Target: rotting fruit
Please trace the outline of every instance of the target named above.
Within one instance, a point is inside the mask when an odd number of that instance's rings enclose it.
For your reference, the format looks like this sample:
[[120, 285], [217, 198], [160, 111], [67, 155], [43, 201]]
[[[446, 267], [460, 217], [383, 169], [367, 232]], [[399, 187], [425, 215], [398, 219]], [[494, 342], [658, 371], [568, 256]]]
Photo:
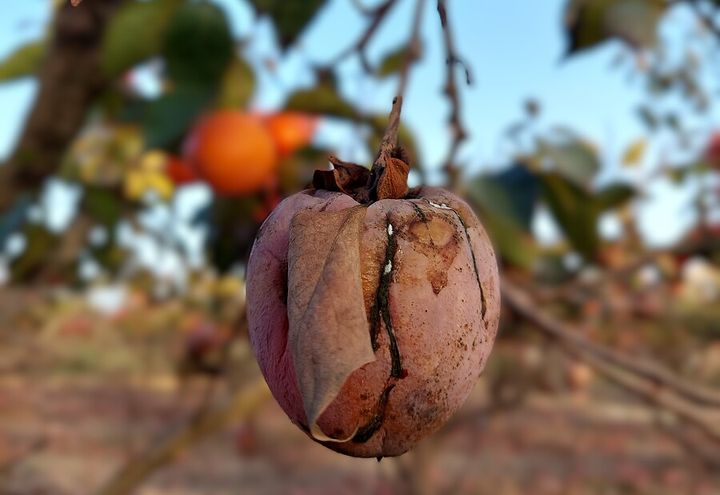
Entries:
[[500, 304], [497, 264], [490, 242], [476, 216], [464, 201], [446, 190], [428, 187], [407, 190], [408, 165], [402, 149], [392, 148], [382, 152], [372, 171], [331, 157], [335, 170], [315, 172], [314, 187], [283, 200], [264, 223], [254, 244], [247, 271], [247, 296], [249, 331], [252, 345], [270, 390], [290, 419], [313, 439], [338, 452], [359, 457], [399, 456], [426, 436], [439, 428], [464, 402], [485, 365], [497, 332]]

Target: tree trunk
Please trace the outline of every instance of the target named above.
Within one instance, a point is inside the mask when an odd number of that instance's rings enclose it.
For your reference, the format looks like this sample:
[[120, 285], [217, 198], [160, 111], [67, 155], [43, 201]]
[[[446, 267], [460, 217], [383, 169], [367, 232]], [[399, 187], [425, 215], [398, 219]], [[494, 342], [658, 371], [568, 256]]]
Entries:
[[22, 193], [38, 191], [46, 179], [56, 171], [68, 146], [82, 126], [88, 111], [94, 100], [109, 84], [109, 80], [102, 75], [100, 50], [104, 32], [109, 20], [124, 0], [91, 0], [74, 9], [67, 1], [60, 9], [54, 21], [53, 32], [44, 63], [38, 76], [38, 93], [15, 150], [6, 164], [0, 168], [0, 213], [7, 211]]

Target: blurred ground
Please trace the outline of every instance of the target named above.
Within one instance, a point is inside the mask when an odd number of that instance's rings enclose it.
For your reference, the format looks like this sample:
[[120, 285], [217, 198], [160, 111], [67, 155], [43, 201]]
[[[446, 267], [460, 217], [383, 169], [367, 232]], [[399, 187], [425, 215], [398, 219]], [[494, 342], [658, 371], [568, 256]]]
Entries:
[[[529, 387], [523, 402], [488, 413], [488, 383], [498, 377], [492, 362], [487, 374], [456, 419], [418, 451], [399, 460], [359, 460], [338, 455], [310, 441], [292, 425], [273, 401], [266, 402], [250, 421], [217, 434], [182, 455], [177, 462], [161, 470], [137, 491], [142, 495], [283, 494], [393, 494], [418, 482], [406, 476], [423, 476], [421, 483], [429, 493], [506, 494], [695, 494], [712, 495], [720, 493], [720, 482], [675, 440], [657, 427], [657, 417], [579, 367], [567, 368], [570, 388], [558, 394], [551, 386]], [[50, 298], [28, 292], [6, 298], [0, 322], [0, 493], [8, 495], [80, 495], [93, 493], [126, 459], [157, 443], [158, 439], [184, 424], [203, 401], [204, 380], [192, 379], [180, 388], [175, 363], [184, 336], [183, 305], [175, 300], [152, 304], [136, 296], [133, 309], [105, 317], [93, 311], [82, 299], [70, 294]], [[515, 344], [504, 342], [495, 356], [500, 363], [504, 352], [520, 355], [529, 351], [511, 348]], [[233, 353], [245, 356], [246, 344], [241, 341]], [[560, 359], [551, 353], [540, 355], [549, 360]]]

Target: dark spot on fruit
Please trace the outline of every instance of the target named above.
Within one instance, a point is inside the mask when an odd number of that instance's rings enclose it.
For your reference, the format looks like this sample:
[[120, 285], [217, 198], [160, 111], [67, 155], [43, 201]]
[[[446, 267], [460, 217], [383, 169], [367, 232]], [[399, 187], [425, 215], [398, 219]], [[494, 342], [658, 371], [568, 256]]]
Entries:
[[374, 435], [381, 426], [385, 418], [385, 414], [390, 393], [396, 384], [388, 382], [380, 397], [376, 405], [375, 412], [369, 421], [364, 426], [360, 427], [352, 439], [352, 442], [357, 443], [365, 443]]
[[448, 285], [448, 272], [459, 251], [459, 238], [455, 227], [442, 216], [430, 213], [425, 213], [421, 207], [412, 202], [419, 219], [409, 225], [408, 231], [413, 242], [414, 249], [428, 258], [427, 278], [433, 288], [433, 292], [437, 295]]

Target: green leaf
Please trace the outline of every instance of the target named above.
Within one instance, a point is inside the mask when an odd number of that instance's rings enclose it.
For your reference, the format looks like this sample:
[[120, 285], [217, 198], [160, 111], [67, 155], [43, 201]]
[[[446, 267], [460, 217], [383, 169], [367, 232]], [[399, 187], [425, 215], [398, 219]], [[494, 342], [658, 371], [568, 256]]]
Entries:
[[7, 56], [0, 64], [0, 82], [5, 82], [29, 76], [34, 76], [37, 72], [45, 56], [47, 48], [47, 43], [43, 40], [39, 41], [31, 42], [21, 46]]
[[479, 207], [479, 215], [493, 243], [505, 261], [515, 266], [527, 269], [532, 267], [538, 255], [538, 249], [532, 237], [527, 233], [516, 223], [509, 218], [484, 209], [485, 208]]
[[159, 147], [163, 148], [171, 145], [182, 137], [193, 122], [214, 99], [215, 93], [207, 88], [194, 86], [181, 86], [169, 92], [150, 102], [146, 107], [143, 118], [143, 131], [146, 147], [151, 148]]
[[539, 139], [537, 144], [540, 157], [551, 162], [553, 170], [572, 180], [579, 185], [588, 186], [600, 168], [600, 163], [594, 148], [588, 143], [576, 137], [569, 133], [563, 132], [562, 138], [555, 142]]
[[485, 227], [503, 259], [516, 266], [530, 269], [537, 256], [538, 250], [529, 231], [531, 220], [539, 193], [540, 187], [537, 177], [522, 164], [515, 164], [507, 170], [497, 174], [481, 176], [469, 182], [468, 198], [478, 211]]
[[108, 77], [115, 77], [141, 62], [159, 54], [162, 48], [166, 30], [173, 14], [182, 3], [182, 0], [153, 0], [145, 2], [135, 1], [126, 3], [112, 19], [104, 35], [101, 58], [103, 71]]
[[277, 0], [250, 0], [250, 3], [259, 14], [270, 16], [274, 23], [280, 47], [284, 50], [293, 44], [321, 8], [326, 4], [326, 0], [307, 0], [299, 1]]
[[108, 228], [115, 226], [121, 219], [124, 213], [124, 206], [120, 199], [111, 191], [98, 187], [87, 187], [85, 193], [82, 204], [83, 210], [97, 222]]
[[619, 183], [615, 183], [605, 187], [596, 193], [594, 199], [599, 211], [602, 212], [620, 207], [635, 197], [637, 192], [633, 187], [626, 184]]
[[394, 74], [400, 71], [403, 66], [408, 54], [409, 46], [405, 44], [391, 51], [383, 58], [378, 67], [376, 73], [378, 77], [383, 78]]
[[226, 71], [222, 80], [220, 94], [218, 98], [218, 106], [225, 108], [242, 108], [246, 107], [255, 90], [255, 77], [252, 69], [242, 58], [235, 58]]
[[23, 281], [30, 278], [40, 270], [59, 243], [59, 237], [48, 230], [44, 226], [37, 224], [32, 224], [27, 226], [23, 232], [26, 244], [25, 248], [21, 255], [14, 259], [10, 266], [13, 281]]
[[30, 195], [24, 194], [18, 198], [9, 210], [0, 215], [0, 249], [3, 249], [6, 242], [9, 237], [20, 230], [25, 221], [28, 212], [34, 202]]
[[541, 178], [544, 199], [548, 205], [556, 221], [563, 231], [567, 239], [574, 248], [587, 259], [592, 259], [597, 252], [600, 240], [597, 230], [597, 224], [599, 212], [597, 206], [592, 197], [588, 192], [574, 182], [559, 173], [552, 172], [543, 174]]
[[525, 231], [529, 233], [536, 205], [540, 192], [540, 183], [537, 176], [530, 171], [527, 167], [521, 164], [516, 164], [506, 170], [492, 175], [481, 176], [470, 182], [468, 194], [476, 204], [482, 205], [484, 210], [490, 211], [499, 216], [503, 216], [514, 222]]
[[214, 85], [222, 77], [233, 57], [234, 47], [233, 40], [226, 16], [220, 8], [206, 1], [186, 4], [175, 13], [170, 22], [163, 44], [163, 54], [166, 60], [166, 67], [169, 77], [176, 82], [184, 84], [188, 83]]
[[614, 38], [621, 40], [634, 49], [653, 47], [657, 37], [657, 26], [667, 6], [665, 0], [568, 0], [565, 13], [565, 25], [568, 42], [567, 56], [593, 47], [607, 40]]
[[300, 90], [290, 95], [284, 107], [288, 110], [332, 116], [342, 118], [355, 119], [359, 119], [359, 112], [348, 102], [340, 96], [335, 88], [330, 83], [322, 83], [312, 88]]

